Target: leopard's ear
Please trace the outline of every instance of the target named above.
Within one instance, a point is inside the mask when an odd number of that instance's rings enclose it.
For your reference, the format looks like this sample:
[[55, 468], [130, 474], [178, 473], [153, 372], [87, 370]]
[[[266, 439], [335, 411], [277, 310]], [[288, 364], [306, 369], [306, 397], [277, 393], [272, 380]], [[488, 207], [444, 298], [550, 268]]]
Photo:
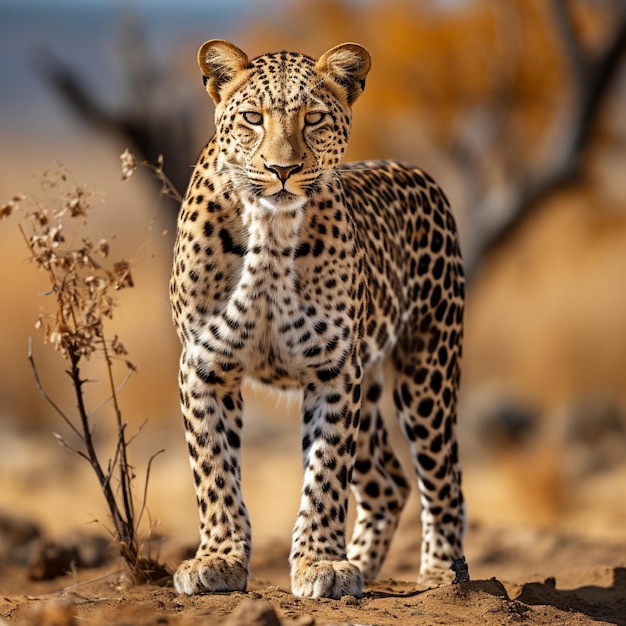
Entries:
[[345, 90], [347, 101], [350, 106], [363, 92], [366, 77], [371, 67], [371, 58], [369, 52], [363, 47], [354, 43], [345, 43], [334, 47], [326, 52], [320, 57], [315, 66], [316, 71], [323, 75], [328, 75]]
[[240, 71], [250, 68], [251, 64], [246, 54], [235, 45], [225, 40], [215, 39], [205, 42], [200, 48], [198, 54], [198, 62], [207, 91], [217, 105], [220, 101], [222, 88], [234, 78]]

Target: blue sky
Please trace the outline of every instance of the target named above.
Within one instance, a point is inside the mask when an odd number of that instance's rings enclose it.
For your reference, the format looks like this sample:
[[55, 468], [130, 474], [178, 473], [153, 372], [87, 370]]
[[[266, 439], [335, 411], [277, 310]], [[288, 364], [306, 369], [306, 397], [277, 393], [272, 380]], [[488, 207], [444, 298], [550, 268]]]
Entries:
[[[59, 101], [43, 84], [36, 71], [36, 54], [49, 50], [99, 86], [101, 93], [113, 99], [120, 93], [115, 80], [115, 63], [120, 61], [111, 51], [121, 15], [134, 12], [139, 17], [156, 57], [162, 62], [184, 38], [201, 40], [211, 37], [232, 37], [243, 23], [271, 7], [275, 9], [301, 0], [0, 0], [0, 90], [4, 96], [0, 100], [0, 134], [7, 132], [55, 132], [73, 122]], [[476, 0], [430, 0], [440, 10], [449, 10]], [[386, 0], [345, 0], [352, 3], [381, 2]]]
[[0, 0], [0, 91], [4, 95], [0, 101], [0, 133], [65, 133], [77, 124], [56, 96], [46, 87], [37, 71], [38, 66], [48, 51], [84, 76], [113, 107], [120, 93], [119, 74], [120, 56], [113, 51], [122, 17], [136, 13], [155, 56], [162, 62], [186, 37], [200, 41], [209, 36], [228, 37], [241, 21], [241, 14], [249, 15], [275, 0]]
[[[98, 7], [138, 7], [147, 9], [158, 7], [166, 7], [171, 8], [175, 6], [188, 8], [227, 7], [232, 8], [236, 6], [254, 5], [261, 6], [265, 4], [276, 5], [283, 3], [291, 3], [296, 2], [300, 0], [0, 0], [0, 9], [3, 5], [18, 4], [22, 6], [29, 5], [46, 5], [52, 7], [74, 6], [79, 7], [91, 6]], [[475, 0], [432, 0], [443, 8], [452, 9], [469, 3]], [[362, 2], [369, 0], [351, 0], [355, 3]]]
[[291, 0], [0, 0], [0, 8], [4, 5], [45, 5], [51, 7], [58, 8], [74, 6], [79, 7], [115, 7], [113, 8], [138, 6], [148, 8], [158, 6], [173, 8], [174, 4], [178, 6], [205, 8], [213, 6], [229, 6], [247, 4], [254, 2], [261, 3], [265, 2], [286, 1], [293, 1]]

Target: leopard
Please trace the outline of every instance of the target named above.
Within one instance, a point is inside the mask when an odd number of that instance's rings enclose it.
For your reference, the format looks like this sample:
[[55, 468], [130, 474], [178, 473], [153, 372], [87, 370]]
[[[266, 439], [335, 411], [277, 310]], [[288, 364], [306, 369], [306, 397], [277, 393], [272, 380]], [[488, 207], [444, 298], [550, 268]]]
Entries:
[[[297, 597], [323, 598], [362, 597], [365, 582], [377, 578], [411, 488], [392, 442], [382, 405], [391, 407], [401, 425], [396, 439], [407, 440], [421, 500], [421, 554], [418, 584], [447, 585], [462, 555], [466, 520], [456, 428], [462, 352], [464, 304], [464, 273], [456, 222], [446, 195], [431, 176], [416, 167], [397, 161], [342, 162], [351, 132], [353, 103], [362, 95], [371, 65], [370, 53], [356, 42], [337, 45], [315, 59], [303, 53], [281, 51], [252, 58], [228, 40], [211, 39], [199, 47], [198, 60], [205, 88], [215, 104], [215, 131], [196, 161], [178, 217], [169, 294], [174, 322], [181, 344], [179, 375], [180, 402], [199, 515], [199, 545], [194, 556], [182, 562], [172, 578], [177, 592], [187, 595], [246, 590], [250, 573], [251, 529], [241, 485], [243, 406], [242, 385], [248, 381], [301, 394], [302, 492], [289, 552], [291, 591]], [[356, 506], [351, 539], [347, 538], [349, 498]], [[387, 403], [380, 402], [387, 383]]]

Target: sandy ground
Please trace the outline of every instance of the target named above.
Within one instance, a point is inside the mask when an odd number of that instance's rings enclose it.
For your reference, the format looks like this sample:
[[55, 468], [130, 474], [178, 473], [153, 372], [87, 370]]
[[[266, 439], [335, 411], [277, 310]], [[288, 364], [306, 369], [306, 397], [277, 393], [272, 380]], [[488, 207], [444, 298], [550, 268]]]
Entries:
[[[263, 427], [253, 414], [249, 420], [249, 433], [244, 455], [244, 488], [253, 523], [254, 544], [251, 581], [247, 593], [216, 594], [190, 598], [178, 595], [169, 581], [162, 587], [151, 585], [131, 586], [122, 566], [114, 559], [97, 568], [78, 567], [72, 572], [49, 581], [30, 581], [27, 567], [14, 556], [0, 560], [0, 619], [9, 624], [58, 626], [190, 624], [246, 626], [368, 624], [405, 626], [411, 624], [626, 624], [626, 540], [624, 490], [626, 467], [620, 464], [579, 481], [575, 489], [562, 488], [567, 505], [559, 514], [541, 507], [547, 495], [532, 494], [532, 474], [527, 472], [525, 490], [509, 454], [509, 465], [469, 463], [464, 476], [470, 512], [470, 523], [465, 545], [472, 581], [463, 584], [430, 589], [413, 584], [419, 565], [419, 506], [414, 495], [407, 507], [379, 580], [368, 584], [363, 599], [319, 600], [296, 599], [290, 594], [287, 561], [290, 531], [298, 501], [299, 479], [297, 429], [281, 428], [278, 416], [285, 413], [281, 405]], [[29, 518], [39, 525], [43, 536], [56, 540], [76, 537], [78, 533], [103, 531], [92, 519], [106, 520], [98, 490], [88, 469], [48, 438], [5, 439], [0, 470], [0, 491], [5, 512]], [[181, 431], [178, 442], [171, 434], [169, 452], [156, 464], [151, 484], [150, 508], [155, 532], [161, 537], [157, 554], [173, 569], [194, 545], [196, 516]], [[30, 458], [31, 463], [5, 471], [11, 457]], [[162, 437], [146, 435], [143, 445], [147, 450]], [[285, 423], [296, 426], [290, 416]]]

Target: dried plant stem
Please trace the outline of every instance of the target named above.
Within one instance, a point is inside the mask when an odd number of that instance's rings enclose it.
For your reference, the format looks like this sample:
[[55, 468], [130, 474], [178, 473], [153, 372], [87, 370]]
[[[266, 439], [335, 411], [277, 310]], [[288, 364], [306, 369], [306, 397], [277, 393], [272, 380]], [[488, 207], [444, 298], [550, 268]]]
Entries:
[[[52, 406], [55, 411], [65, 422], [74, 433], [76, 435], [80, 438], [81, 434], [74, 424], [66, 415], [62, 410], [47, 393], [41, 383], [32, 352], [32, 338], [29, 336], [28, 345], [28, 358], [33, 374], [38, 393], [43, 397], [45, 401]], [[88, 460], [86, 456], [78, 451], [76, 452]]]
[[120, 513], [111, 485], [110, 474], [103, 471], [93, 442], [92, 431], [89, 425], [89, 420], [84, 402], [83, 387], [85, 380], [81, 378], [79, 364], [80, 358], [70, 352], [70, 360], [71, 366], [68, 373], [72, 381], [75, 392], [78, 413], [82, 428], [81, 438], [84, 444], [87, 458], [97, 476], [114, 522], [114, 526], [120, 540], [126, 545], [133, 545], [128, 541], [132, 536], [132, 530], [129, 537], [127, 522]]
[[164, 161], [162, 153], [158, 155], [156, 165], [147, 161], [137, 161], [134, 155], [127, 149], [121, 154], [122, 175], [122, 179], [126, 180], [131, 177], [138, 167], [145, 167], [151, 171], [156, 179], [161, 185], [160, 194], [173, 200], [178, 203], [182, 202], [183, 197], [174, 184], [165, 173], [163, 169]]
[[[133, 557], [137, 556], [134, 524], [135, 517], [133, 503], [131, 498], [132, 490], [132, 470], [128, 463], [127, 453], [126, 430], [127, 424], [122, 422], [122, 417], [115, 388], [112, 370], [111, 363], [106, 342], [103, 336], [103, 350], [110, 389], [117, 424], [118, 440], [116, 452], [116, 457], [119, 457], [117, 463], [119, 471], [119, 477], [125, 515], [125, 519], [122, 523], [125, 534], [119, 536], [126, 541]], [[115, 464], [109, 469], [112, 473]], [[133, 523], [129, 524], [127, 520], [132, 520]]]
[[[49, 395], [42, 384], [33, 355], [31, 339], [28, 345], [28, 357], [39, 393], [68, 426], [78, 443], [70, 444], [60, 435], [54, 434], [60, 444], [89, 463], [101, 487], [113, 524], [111, 531], [120, 553], [137, 582], [165, 580], [171, 577], [167, 568], [145, 555], [139, 536], [139, 526], [146, 508], [147, 490], [152, 462], [163, 450], [150, 457], [145, 476], [142, 501], [135, 499], [133, 488], [135, 473], [129, 461], [128, 448], [143, 426], [129, 437], [118, 399], [118, 393], [135, 370], [131, 362], [124, 361], [129, 370], [121, 385], [117, 388], [113, 370], [114, 362], [127, 352], [116, 335], [111, 342], [105, 334], [106, 319], [112, 318], [116, 302], [115, 294], [118, 290], [134, 286], [129, 263], [123, 259], [108, 268], [95, 261], [94, 255], [108, 257], [109, 243], [105, 238], [96, 243], [79, 231], [86, 223], [90, 194], [78, 185], [61, 169], [56, 178], [46, 177], [46, 188], [58, 195], [52, 203], [30, 202], [34, 209], [25, 216], [33, 221], [33, 233], [28, 236], [20, 223], [19, 229], [38, 269], [44, 272], [51, 287], [44, 295], [54, 297], [55, 312], [40, 315], [37, 324], [45, 333], [44, 342], [50, 344], [69, 364], [66, 372], [71, 381], [75, 400], [75, 412], [67, 413]], [[80, 373], [85, 362], [93, 355], [103, 358], [108, 397], [93, 410], [89, 411], [85, 398], [85, 384], [89, 381]], [[94, 440], [93, 414], [108, 404], [113, 413], [116, 438], [111, 455], [104, 464], [102, 448], [98, 449]], [[19, 208], [18, 201], [25, 200], [24, 196], [17, 197], [0, 213], [0, 217], [6, 217]], [[172, 193], [161, 169], [164, 193]], [[65, 218], [72, 218], [72, 228], [66, 229]]]
[[[120, 553], [129, 566], [133, 575], [138, 582], [158, 581], [169, 576], [169, 571], [157, 562], [142, 556], [137, 534], [137, 530], [146, 507], [147, 491], [152, 461], [165, 450], [160, 450], [150, 457], [147, 467], [139, 516], [136, 516], [132, 495], [132, 483], [134, 475], [127, 457], [127, 449], [130, 442], [126, 437], [126, 424], [122, 420], [111, 370], [111, 363], [107, 355], [107, 368], [110, 374], [110, 382], [112, 386], [112, 398], [116, 413], [118, 437], [114, 458], [109, 461], [106, 471], [99, 458], [93, 439], [93, 433], [84, 399], [83, 386], [88, 381], [81, 376], [80, 363], [80, 356], [70, 350], [69, 355], [70, 367], [66, 372], [70, 377], [75, 394], [76, 406], [80, 427], [78, 429], [68, 416], [49, 395], [42, 386], [32, 351], [30, 338], [28, 356], [35, 380], [37, 390], [71, 429], [83, 445], [83, 449], [76, 448], [67, 443], [61, 436], [57, 435], [59, 442], [66, 448], [84, 459], [91, 465], [100, 485], [112, 519], [116, 539]], [[116, 495], [112, 480], [117, 469], [121, 502]]]

